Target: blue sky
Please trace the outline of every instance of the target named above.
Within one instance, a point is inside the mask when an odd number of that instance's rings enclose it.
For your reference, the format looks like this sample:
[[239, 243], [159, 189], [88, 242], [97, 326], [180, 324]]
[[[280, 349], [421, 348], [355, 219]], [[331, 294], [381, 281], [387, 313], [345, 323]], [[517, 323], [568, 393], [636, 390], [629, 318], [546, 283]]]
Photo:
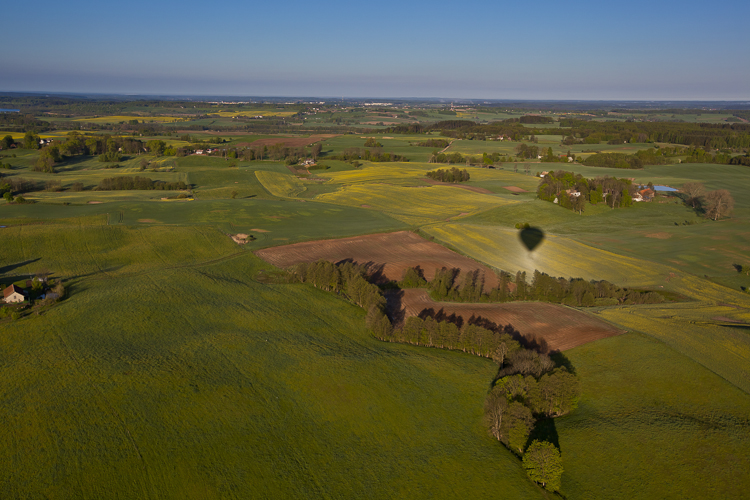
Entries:
[[386, 0], [378, 3], [342, 1], [213, 2], [136, 1], [114, 4], [84, 0], [67, 2], [41, 0], [30, 6], [17, 1], [3, 7], [5, 21], [0, 29], [5, 48], [0, 53], [0, 91], [49, 91], [154, 94], [186, 94], [357, 97], [428, 97], [516, 99], [621, 99], [750, 100], [750, 3], [746, 0], [689, 1], [567, 2], [444, 1], [420, 2]]

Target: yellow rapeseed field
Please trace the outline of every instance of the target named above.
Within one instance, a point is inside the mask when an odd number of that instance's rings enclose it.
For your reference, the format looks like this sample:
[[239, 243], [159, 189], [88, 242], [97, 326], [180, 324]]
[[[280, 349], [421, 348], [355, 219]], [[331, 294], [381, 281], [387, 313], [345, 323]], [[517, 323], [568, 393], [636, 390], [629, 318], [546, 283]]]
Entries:
[[321, 174], [325, 177], [330, 179], [330, 183], [352, 184], [374, 182], [403, 183], [404, 180], [411, 179], [423, 178], [427, 169], [416, 164], [404, 163], [373, 163], [368, 166], [362, 167], [361, 169], [335, 172]]
[[643, 286], [664, 284], [670, 272], [668, 267], [637, 259], [623, 256], [591, 247], [563, 237], [548, 235], [534, 251], [529, 252], [520, 240], [518, 231], [499, 227], [462, 224], [440, 224], [425, 229], [427, 233], [465, 254], [499, 269], [514, 272], [521, 270], [530, 274], [536, 269], [554, 276], [571, 277], [581, 277], [587, 279], [605, 279], [623, 286]]
[[406, 187], [387, 184], [365, 184], [346, 185], [336, 192], [319, 195], [315, 200], [336, 204], [372, 208], [383, 212], [394, 217], [405, 216], [421, 223], [428, 221], [433, 222], [450, 218], [477, 213], [496, 206], [514, 202], [496, 196], [476, 193], [451, 186]]
[[306, 188], [298, 178], [290, 174], [284, 174], [276, 172], [258, 170], [255, 172], [256, 176], [265, 189], [269, 191], [272, 195], [284, 198], [294, 197], [305, 190]]

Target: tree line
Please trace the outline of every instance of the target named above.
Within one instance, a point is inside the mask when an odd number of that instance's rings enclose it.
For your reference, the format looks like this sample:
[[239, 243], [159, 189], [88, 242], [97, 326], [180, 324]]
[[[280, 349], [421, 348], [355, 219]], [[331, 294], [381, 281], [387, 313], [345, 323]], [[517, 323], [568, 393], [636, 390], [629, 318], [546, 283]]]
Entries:
[[[588, 281], [582, 278], [572, 278], [552, 277], [535, 269], [529, 284], [526, 272], [518, 271], [514, 276], [504, 271], [498, 272], [498, 286], [485, 291], [485, 277], [479, 270], [462, 272], [458, 269], [436, 269], [434, 277], [429, 283], [424, 278], [420, 268], [410, 268], [405, 272], [403, 280], [397, 284], [402, 288], [427, 288], [432, 298], [437, 301], [488, 303], [518, 301], [537, 301], [555, 303], [576, 307], [588, 307], [600, 305], [629, 305], [661, 303], [665, 298], [656, 292], [643, 291], [623, 288], [605, 280], [594, 280]], [[457, 279], [461, 273], [464, 279]]]
[[563, 366], [557, 366], [549, 355], [525, 348], [519, 340], [520, 334], [510, 325], [502, 326], [486, 321], [479, 325], [480, 319], [474, 318], [459, 328], [454, 320], [439, 321], [432, 316], [408, 318], [403, 325], [394, 329], [386, 313], [386, 300], [381, 289], [367, 280], [366, 266], [347, 262], [336, 265], [325, 260], [312, 263], [300, 263], [289, 269], [293, 279], [346, 297], [367, 311], [365, 323], [379, 340], [455, 350], [492, 359], [499, 367], [484, 406], [485, 420], [489, 433], [516, 454], [523, 457], [523, 465], [531, 479], [551, 491], [558, 490], [563, 467], [559, 451], [551, 442], [536, 440], [529, 443], [532, 430], [543, 419], [564, 415], [575, 409], [580, 393], [579, 380]]
[[430, 178], [442, 182], [453, 183], [466, 182], [470, 180], [470, 174], [466, 169], [460, 170], [454, 167], [450, 169], [440, 169], [432, 171], [428, 171], [425, 175]]
[[118, 190], [186, 190], [191, 187], [182, 181], [174, 182], [167, 182], [159, 180], [153, 180], [147, 177], [135, 176], [131, 177], [127, 176], [118, 176], [120, 177], [106, 178], [100, 181], [95, 190], [109, 191]]

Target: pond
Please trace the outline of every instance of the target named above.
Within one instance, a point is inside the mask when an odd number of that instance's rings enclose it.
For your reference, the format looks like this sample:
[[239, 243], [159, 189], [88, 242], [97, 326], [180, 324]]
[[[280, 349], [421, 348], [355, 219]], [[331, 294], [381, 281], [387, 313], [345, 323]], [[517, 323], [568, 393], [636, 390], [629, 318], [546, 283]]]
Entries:
[[655, 185], [654, 188], [655, 191], [661, 191], [674, 192], [678, 191], [678, 189], [666, 186], [660, 185]]

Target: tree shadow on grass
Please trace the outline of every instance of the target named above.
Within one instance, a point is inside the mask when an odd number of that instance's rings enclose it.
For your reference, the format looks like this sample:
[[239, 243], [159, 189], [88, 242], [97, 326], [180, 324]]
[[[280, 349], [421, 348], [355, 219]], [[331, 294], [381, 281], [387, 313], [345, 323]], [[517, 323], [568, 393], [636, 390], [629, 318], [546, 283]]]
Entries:
[[551, 442], [560, 450], [559, 437], [556, 428], [555, 419], [551, 418], [542, 418], [537, 421], [529, 436], [526, 446], [527, 447], [535, 440]]
[[2, 275], [9, 272], [19, 268], [33, 263], [42, 259], [40, 257], [35, 259], [31, 259], [18, 263], [10, 264], [6, 266], [0, 268], [0, 275]]

